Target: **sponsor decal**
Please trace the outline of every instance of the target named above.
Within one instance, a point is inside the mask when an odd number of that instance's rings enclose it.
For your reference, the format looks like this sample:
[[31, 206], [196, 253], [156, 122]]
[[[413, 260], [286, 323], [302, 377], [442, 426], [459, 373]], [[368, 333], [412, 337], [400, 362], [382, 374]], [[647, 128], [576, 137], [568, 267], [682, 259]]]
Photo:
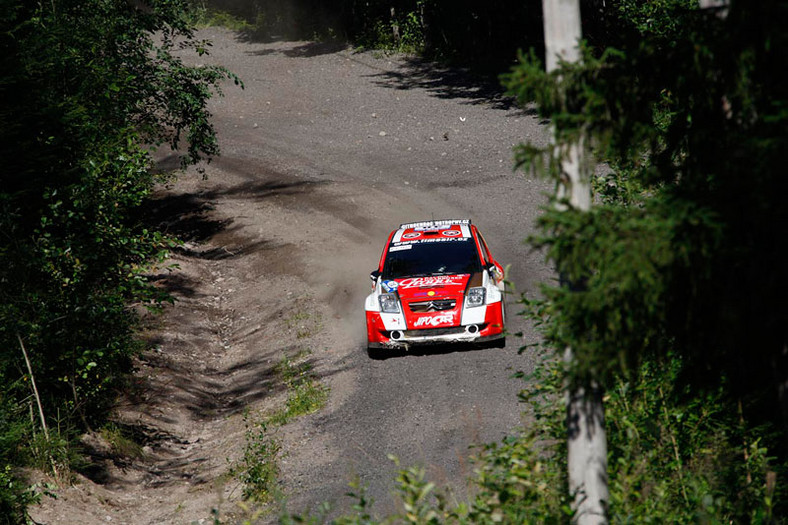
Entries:
[[410, 278], [404, 279], [399, 281], [399, 287], [402, 289], [407, 289], [421, 287], [429, 287], [451, 285], [462, 285], [465, 275], [446, 275], [444, 276], [434, 276]]
[[394, 247], [411, 244], [420, 244], [442, 242], [462, 242], [467, 241], [471, 238], [467, 237], [430, 237], [428, 238], [420, 238], [412, 240], [408, 240], [399, 242], [393, 242], [392, 245]]
[[390, 280], [386, 280], [388, 281], [383, 281], [381, 284], [382, 288], [387, 292], [392, 292], [396, 291], [399, 285], [396, 281]]
[[393, 246], [388, 250], [391, 252], [406, 250], [408, 250], [412, 249], [413, 244], [407, 244], [405, 245]]
[[402, 239], [415, 239], [420, 237], [422, 233], [414, 232], [409, 232], [411, 233], [406, 233], [402, 235]]
[[432, 290], [431, 289], [428, 293], [427, 291], [427, 296], [434, 296], [436, 292]]
[[442, 324], [450, 323], [454, 323], [454, 313], [452, 312], [446, 313], [429, 317], [421, 317], [416, 320], [414, 324], [414, 328], [427, 327], [435, 327]]
[[430, 227], [416, 227], [412, 229], [416, 232], [438, 232], [448, 230], [455, 226], [452, 224], [445, 225], [438, 225]]
[[437, 220], [408, 223], [401, 224], [399, 228], [422, 228], [426, 229], [444, 225], [448, 226], [457, 225], [468, 225], [471, 221], [468, 219], [447, 219], [445, 220]]
[[445, 236], [450, 237], [454, 237], [462, 235], [462, 232], [458, 230], [444, 230], [440, 233]]

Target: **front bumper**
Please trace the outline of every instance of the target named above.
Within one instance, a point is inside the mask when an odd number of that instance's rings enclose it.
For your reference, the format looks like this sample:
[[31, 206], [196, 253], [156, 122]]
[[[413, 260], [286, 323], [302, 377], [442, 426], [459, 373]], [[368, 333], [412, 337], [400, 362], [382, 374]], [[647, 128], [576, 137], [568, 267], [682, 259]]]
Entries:
[[407, 348], [413, 345], [420, 345], [458, 343], [480, 343], [492, 341], [504, 338], [505, 334], [503, 322], [502, 302], [486, 305], [484, 322], [479, 324], [441, 328], [402, 330], [386, 330], [379, 312], [366, 311], [366, 316], [368, 348], [381, 348]]

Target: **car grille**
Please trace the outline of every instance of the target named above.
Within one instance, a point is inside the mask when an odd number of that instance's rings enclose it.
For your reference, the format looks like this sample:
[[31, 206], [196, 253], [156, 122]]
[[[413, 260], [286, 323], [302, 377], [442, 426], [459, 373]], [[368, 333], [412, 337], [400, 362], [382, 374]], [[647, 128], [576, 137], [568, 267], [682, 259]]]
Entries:
[[441, 311], [454, 309], [457, 301], [453, 299], [440, 299], [438, 300], [434, 300], [408, 303], [412, 313], [421, 313]]
[[404, 331], [403, 334], [406, 339], [410, 337], [426, 337], [461, 334], [466, 332], [464, 327], [447, 327], [445, 328], [415, 329]]

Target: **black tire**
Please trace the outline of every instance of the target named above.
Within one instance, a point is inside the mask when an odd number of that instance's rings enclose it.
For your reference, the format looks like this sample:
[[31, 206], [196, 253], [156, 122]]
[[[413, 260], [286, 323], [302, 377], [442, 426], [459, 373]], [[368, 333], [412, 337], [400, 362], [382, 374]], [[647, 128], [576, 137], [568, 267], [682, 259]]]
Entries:
[[382, 349], [380, 348], [375, 348], [367, 346], [367, 353], [369, 358], [375, 360], [380, 360], [384, 358], [384, 353]]

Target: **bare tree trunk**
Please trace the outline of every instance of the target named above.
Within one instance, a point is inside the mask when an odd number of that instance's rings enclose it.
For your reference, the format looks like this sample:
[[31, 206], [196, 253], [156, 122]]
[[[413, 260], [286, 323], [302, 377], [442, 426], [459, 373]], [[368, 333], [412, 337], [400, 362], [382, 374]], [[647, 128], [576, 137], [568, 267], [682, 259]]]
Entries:
[[392, 6], [390, 9], [390, 15], [392, 34], [395, 43], [399, 44], [401, 38], [400, 35], [400, 29], [396, 17], [395, 7]]
[[[31, 386], [38, 409], [41, 425], [47, 445], [46, 449], [42, 452], [47, 456], [51, 465], [52, 472], [56, 478], [59, 478], [61, 473], [57, 463], [51, 453], [51, 449], [48, 445], [51, 443], [50, 436], [44, 413], [42, 404], [35, 380], [31, 363], [22, 339], [18, 332], [17, 337], [26, 365], [30, 378]], [[32, 405], [31, 407], [31, 419], [32, 417]]]
[[418, 6], [420, 18], [421, 27], [424, 37], [424, 46], [427, 51], [432, 51], [432, 40], [430, 30], [430, 18], [425, 8], [425, 2], [418, 2]]
[[607, 449], [602, 398], [604, 394], [600, 388], [593, 386], [588, 388], [580, 387], [569, 389], [567, 393], [567, 462], [569, 489], [573, 498], [574, 522], [580, 525], [595, 525], [607, 523], [607, 504], [609, 499], [607, 469]]
[[546, 68], [548, 72], [555, 70], [558, 66], [559, 60], [570, 62], [577, 62], [580, 57], [578, 42], [581, 37], [581, 24], [579, 0], [542, 0], [543, 11], [546, 57]]
[[18, 340], [27, 368], [30, 378], [31, 386], [38, 409], [39, 413], [41, 426], [47, 442], [49, 441], [49, 434], [45, 416], [44, 415], [43, 408], [35, 380], [31, 364], [25, 347], [20, 335], [17, 333]]
[[[581, 525], [595, 525], [607, 523], [607, 504], [609, 499], [607, 469], [607, 449], [601, 388], [594, 384], [568, 387], [566, 394], [567, 418], [567, 463], [569, 489], [573, 499], [574, 523]], [[573, 62], [580, 60], [578, 44], [581, 37], [580, 0], [543, 0], [543, 8], [547, 72], [554, 71], [558, 66], [560, 61]], [[556, 153], [560, 157], [561, 181], [557, 191], [557, 197], [570, 206], [581, 211], [589, 211], [591, 206], [591, 195], [590, 180], [583, 135], [576, 142], [558, 146]], [[570, 364], [574, 358], [571, 348], [566, 348], [565, 358]]]
[[730, 2], [729, 0], [699, 0], [699, 7], [702, 9], [709, 9], [715, 11], [718, 17], [722, 19], [726, 18], [728, 13]]

